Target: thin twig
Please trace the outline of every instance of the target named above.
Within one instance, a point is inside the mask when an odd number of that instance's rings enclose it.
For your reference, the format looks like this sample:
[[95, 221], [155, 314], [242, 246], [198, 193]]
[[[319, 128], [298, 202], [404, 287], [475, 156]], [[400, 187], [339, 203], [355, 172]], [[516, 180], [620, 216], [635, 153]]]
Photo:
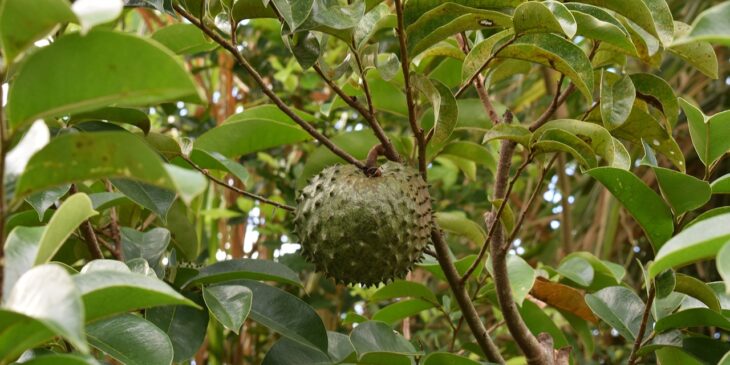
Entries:
[[181, 156], [187, 163], [207, 177], [208, 179], [221, 186], [245, 196], [258, 201], [262, 203], [268, 204], [289, 211], [293, 211], [297, 208], [285, 204], [274, 201], [253, 193], [248, 192], [239, 188], [235, 186], [230, 185], [223, 181], [211, 175], [207, 169], [203, 168], [186, 156]]
[[[80, 229], [86, 243], [89, 251], [93, 259], [103, 259], [103, 254], [101, 250], [95, 233], [93, 227], [89, 221], [90, 220], [86, 220], [80, 225]], [[70, 195], [76, 194], [78, 190], [75, 184], [71, 184], [70, 189]]]
[[[122, 256], [122, 246], [120, 228], [119, 228], [117, 211], [115, 207], [111, 207], [109, 210], [110, 222], [110, 229], [111, 237], [114, 243], [114, 248], [113, 253], [119, 256], [120, 260]], [[112, 182], [108, 179], [104, 179], [106, 190], [109, 192], [113, 192]]]
[[514, 226], [508, 238], [508, 242], [512, 242], [515, 240], [518, 233], [521, 227], [528, 212], [531, 208], [536, 198], [541, 190], [544, 183], [544, 178], [546, 174], [550, 169], [557, 158], [557, 153], [550, 161], [544, 169], [542, 169], [537, 185], [528, 199], [527, 203], [524, 206], [520, 213], [519, 217]]
[[409, 123], [417, 144], [419, 170], [425, 181], [426, 179], [426, 142], [423, 129], [419, 126], [416, 117], [416, 110], [413, 89], [410, 80], [410, 62], [408, 54], [404, 22], [403, 8], [401, 0], [394, 0], [397, 18], [397, 31], [399, 43], [402, 73], [403, 71], [405, 89], [408, 112]]
[[[484, 83], [484, 76], [480, 73], [473, 79], [473, 83], [485, 110], [494, 124], [500, 123], [501, 119], [492, 102]], [[457, 40], [464, 54], [468, 54], [471, 50], [468, 43], [468, 39], [463, 31], [457, 36]]]
[[649, 315], [650, 313], [655, 295], [655, 286], [651, 284], [648, 296], [640, 327], [636, 338], [628, 361], [628, 365], [634, 365], [636, 361], [638, 355], [637, 353], [641, 346], [642, 341], [645, 333], [648, 322]]
[[561, 93], [561, 86], [565, 76], [561, 74], [561, 75], [557, 83], [556, 90], [553, 98], [547, 109], [530, 125], [529, 130], [534, 131], [546, 123], [553, 115], [557, 111], [558, 107], [564, 103], [570, 95], [575, 89], [575, 84], [571, 83], [565, 91]]
[[350, 163], [360, 168], [364, 168], [364, 164], [336, 145], [324, 135], [315, 129], [312, 125], [301, 118], [280, 98], [276, 94], [266, 83], [262, 77], [258, 72], [238, 50], [235, 45], [227, 41], [217, 33], [209, 28], [202, 22], [191, 14], [179, 4], [173, 4], [174, 10], [201, 30], [209, 37], [233, 55], [238, 63], [244, 68], [261, 88], [263, 93], [283, 112], [312, 136], [338, 156]]
[[[392, 143], [375, 117], [374, 111], [371, 105], [369, 110], [356, 100], [343, 91], [334, 81], [329, 78], [316, 63], [313, 68], [327, 84], [346, 104], [358, 111], [368, 123], [376, 136], [385, 149], [386, 157], [392, 161], [399, 161], [400, 157], [394, 148]], [[367, 90], [365, 95], [369, 95], [369, 90]]]

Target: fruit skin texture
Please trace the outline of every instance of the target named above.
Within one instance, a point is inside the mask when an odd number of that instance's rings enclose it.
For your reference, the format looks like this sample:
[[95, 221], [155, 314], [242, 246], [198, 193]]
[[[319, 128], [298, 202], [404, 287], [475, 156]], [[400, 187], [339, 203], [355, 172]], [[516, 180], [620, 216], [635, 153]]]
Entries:
[[427, 186], [416, 170], [399, 163], [388, 162], [380, 166], [381, 176], [367, 177], [364, 172], [352, 165], [329, 167], [313, 178], [300, 194], [294, 220], [295, 229], [302, 243], [302, 255], [320, 271], [339, 282], [350, 284], [359, 283], [368, 286], [404, 277], [416, 262], [420, 260], [423, 250], [429, 243], [432, 218], [431, 213], [431, 202]]

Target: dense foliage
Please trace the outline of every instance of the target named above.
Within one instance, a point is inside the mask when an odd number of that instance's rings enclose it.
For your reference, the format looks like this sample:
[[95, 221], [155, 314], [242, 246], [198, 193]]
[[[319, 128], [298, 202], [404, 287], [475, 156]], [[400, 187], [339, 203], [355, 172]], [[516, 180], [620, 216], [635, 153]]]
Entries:
[[[410, 365], [662, 363], [667, 364], [730, 364], [730, 163], [724, 158], [730, 150], [730, 2], [654, 0], [523, 1], [519, 0], [0, 0], [0, 71], [2, 102], [0, 109], [0, 233], [1, 238], [0, 364], [120, 364]], [[419, 207], [419, 218], [433, 210], [432, 224], [404, 216], [403, 223], [389, 222], [384, 235], [410, 229], [429, 241], [419, 262], [405, 277], [372, 286], [338, 284], [310, 262], [316, 250], [303, 254], [294, 221], [299, 192], [317, 173], [334, 164], [351, 164], [374, 180], [387, 160], [409, 164], [428, 184], [432, 207]], [[374, 243], [372, 255], [347, 254], [380, 278], [385, 265], [373, 259], [400, 255]], [[339, 227], [319, 224], [309, 239], [326, 241]], [[302, 212], [323, 219], [358, 210], [322, 211], [311, 205]], [[329, 250], [348, 250], [367, 239], [342, 237]]]

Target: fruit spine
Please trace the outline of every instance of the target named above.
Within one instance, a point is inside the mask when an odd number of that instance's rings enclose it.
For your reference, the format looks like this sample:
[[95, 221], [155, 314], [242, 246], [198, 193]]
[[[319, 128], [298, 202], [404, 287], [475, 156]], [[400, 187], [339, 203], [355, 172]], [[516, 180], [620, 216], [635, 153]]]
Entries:
[[301, 192], [294, 218], [295, 229], [302, 243], [302, 255], [320, 271], [339, 282], [350, 284], [374, 285], [403, 277], [421, 257], [424, 248], [428, 245], [431, 227], [431, 203], [427, 186], [416, 170], [398, 163], [388, 162], [380, 166], [380, 176], [369, 177], [361, 170], [351, 165], [329, 167], [313, 178]]

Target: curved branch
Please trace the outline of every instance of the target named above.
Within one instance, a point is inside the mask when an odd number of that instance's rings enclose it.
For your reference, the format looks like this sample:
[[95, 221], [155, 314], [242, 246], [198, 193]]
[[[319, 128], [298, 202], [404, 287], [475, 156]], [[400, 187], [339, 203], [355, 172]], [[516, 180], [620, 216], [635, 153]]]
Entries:
[[325, 136], [314, 128], [311, 124], [305, 121], [301, 118], [281, 99], [268, 86], [258, 72], [238, 50], [235, 45], [227, 41], [221, 36], [206, 26], [199, 20], [178, 4], [173, 4], [174, 10], [201, 30], [209, 37], [233, 55], [236, 60], [251, 76], [261, 88], [263, 93], [283, 112], [288, 116], [308, 133], [324, 145], [334, 153], [346, 161], [362, 169], [364, 168], [364, 164], [345, 151], [337, 146]]

